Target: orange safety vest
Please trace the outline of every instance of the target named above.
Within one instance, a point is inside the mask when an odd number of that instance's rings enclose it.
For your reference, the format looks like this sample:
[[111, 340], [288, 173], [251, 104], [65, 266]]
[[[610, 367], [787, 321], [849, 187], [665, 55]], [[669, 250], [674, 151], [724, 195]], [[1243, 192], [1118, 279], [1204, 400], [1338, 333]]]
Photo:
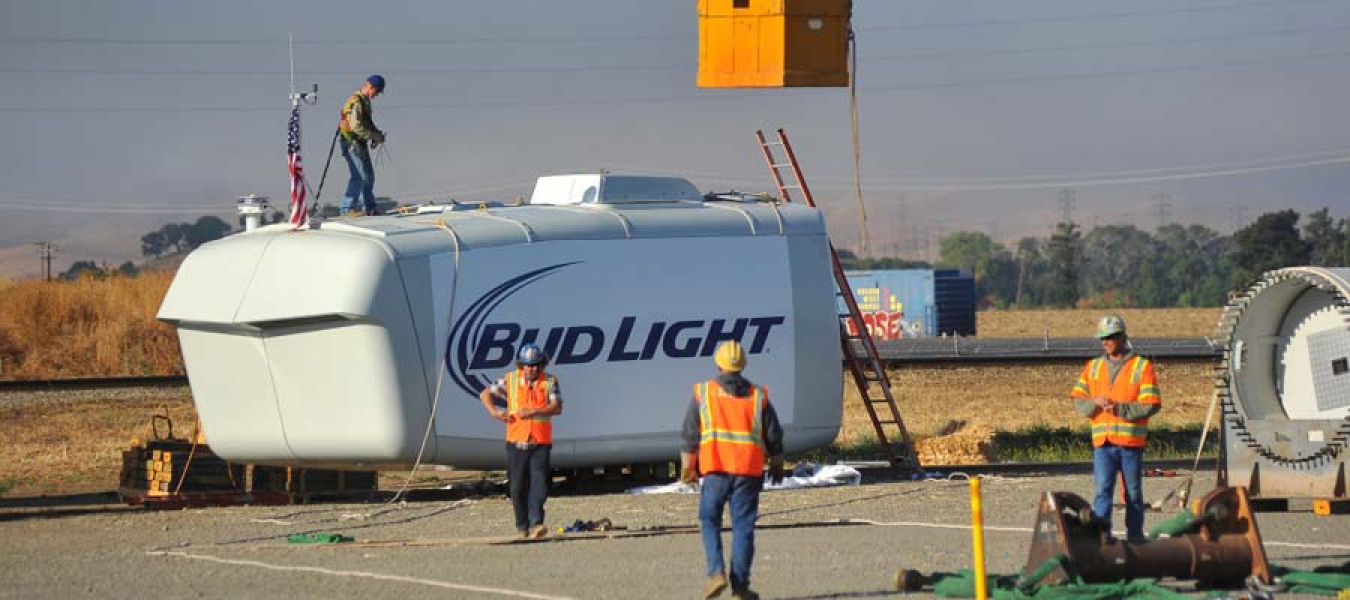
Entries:
[[521, 409], [526, 407], [540, 409], [548, 405], [550, 393], [556, 384], [556, 378], [543, 372], [536, 381], [527, 381], [516, 369], [506, 375], [506, 386], [509, 418], [506, 430], [506, 442], [531, 442], [537, 444], [552, 444], [552, 427], [550, 415], [536, 415], [527, 419], [516, 416]]
[[349, 116], [353, 103], [360, 102], [366, 105], [366, 113], [369, 114], [368, 99], [358, 91], [355, 93], [344, 103], [340, 113], [340, 118], [338, 126], [340, 132], [343, 138], [349, 140], [355, 140], [351, 124], [349, 120]]
[[765, 460], [765, 446], [762, 429], [762, 412], [768, 401], [767, 393], [761, 386], [754, 386], [750, 396], [740, 397], [729, 394], [713, 379], [694, 386], [694, 394], [698, 403], [701, 435], [699, 446], [699, 470], [704, 474], [717, 472], [745, 476], [762, 476]]
[[[1109, 380], [1109, 367], [1107, 359], [1102, 356], [1087, 362], [1070, 396], [1076, 399], [1105, 398], [1117, 403], [1162, 404], [1151, 360], [1136, 356], [1121, 366], [1113, 382]], [[1148, 418], [1127, 420], [1105, 411], [1099, 411], [1090, 419], [1093, 447], [1099, 447], [1107, 443], [1124, 447], [1141, 448], [1146, 445], [1148, 433]]]

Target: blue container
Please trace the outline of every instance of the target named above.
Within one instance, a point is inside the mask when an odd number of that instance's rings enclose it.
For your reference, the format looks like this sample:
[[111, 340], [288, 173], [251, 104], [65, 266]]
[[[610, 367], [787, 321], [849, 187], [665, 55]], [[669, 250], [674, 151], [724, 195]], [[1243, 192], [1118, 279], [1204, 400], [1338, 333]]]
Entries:
[[[913, 269], [904, 270], [850, 271], [845, 274], [862, 313], [865, 326], [874, 339], [880, 341], [933, 335], [933, 326], [940, 318], [937, 311], [934, 270]], [[847, 314], [847, 308], [841, 299], [839, 303], [840, 313]], [[856, 324], [849, 323], [850, 333], [856, 333]]]
[[948, 269], [934, 271], [936, 305], [937, 309], [936, 334], [942, 334], [964, 336], [976, 336], [976, 295], [974, 278], [969, 274], [961, 270]]

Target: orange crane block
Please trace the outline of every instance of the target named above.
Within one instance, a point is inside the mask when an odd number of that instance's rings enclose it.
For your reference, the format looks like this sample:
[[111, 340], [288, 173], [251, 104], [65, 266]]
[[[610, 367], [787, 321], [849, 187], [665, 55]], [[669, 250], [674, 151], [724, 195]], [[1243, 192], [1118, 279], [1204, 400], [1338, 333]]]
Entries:
[[699, 0], [699, 69], [697, 83], [698, 87], [843, 87], [849, 85], [848, 54], [851, 0]]

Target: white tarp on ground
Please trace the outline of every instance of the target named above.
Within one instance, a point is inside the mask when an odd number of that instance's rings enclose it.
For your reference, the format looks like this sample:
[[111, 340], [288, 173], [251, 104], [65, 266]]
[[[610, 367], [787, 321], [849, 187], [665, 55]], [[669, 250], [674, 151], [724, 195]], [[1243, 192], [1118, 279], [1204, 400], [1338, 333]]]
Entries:
[[[847, 465], [817, 465], [809, 463], [796, 465], [790, 476], [785, 476], [780, 484], [770, 484], [766, 476], [764, 490], [782, 490], [813, 487], [824, 487], [844, 485], [859, 485], [861, 481], [861, 472]], [[631, 494], [698, 493], [698, 486], [677, 482], [669, 484], [637, 487], [626, 491]]]

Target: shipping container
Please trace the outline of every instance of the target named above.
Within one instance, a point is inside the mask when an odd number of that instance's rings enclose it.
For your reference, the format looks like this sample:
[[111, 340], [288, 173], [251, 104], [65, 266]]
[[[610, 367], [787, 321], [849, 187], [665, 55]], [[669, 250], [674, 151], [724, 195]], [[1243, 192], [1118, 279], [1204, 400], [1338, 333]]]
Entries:
[[[898, 270], [850, 271], [846, 274], [863, 319], [863, 325], [876, 341], [881, 341], [942, 335], [975, 335], [974, 281], [969, 274], [955, 270], [903, 269]], [[850, 334], [857, 334], [857, 325], [849, 321]], [[840, 312], [844, 314], [847, 310], [841, 299], [839, 303]]]
[[935, 295], [937, 308], [936, 335], [976, 336], [976, 296], [974, 279], [968, 272], [952, 269], [934, 270]]

